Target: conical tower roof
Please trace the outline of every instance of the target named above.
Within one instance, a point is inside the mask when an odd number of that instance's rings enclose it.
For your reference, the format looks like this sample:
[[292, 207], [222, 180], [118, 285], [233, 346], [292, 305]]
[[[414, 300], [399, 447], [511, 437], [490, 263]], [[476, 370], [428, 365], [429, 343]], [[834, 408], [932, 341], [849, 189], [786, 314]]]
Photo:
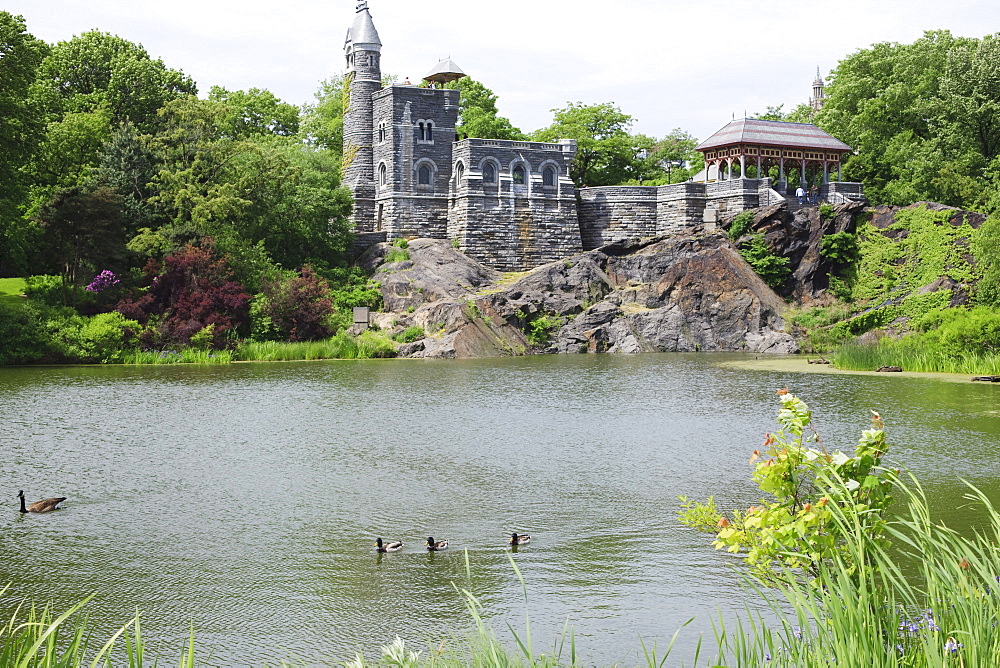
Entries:
[[346, 43], [372, 45], [380, 48], [374, 49], [379, 51], [382, 44], [369, 12], [367, 2], [363, 1], [358, 3], [357, 7], [355, 20], [347, 35]]
[[428, 74], [422, 78], [426, 81], [444, 84], [454, 81], [467, 76], [454, 62], [450, 57], [440, 61]]

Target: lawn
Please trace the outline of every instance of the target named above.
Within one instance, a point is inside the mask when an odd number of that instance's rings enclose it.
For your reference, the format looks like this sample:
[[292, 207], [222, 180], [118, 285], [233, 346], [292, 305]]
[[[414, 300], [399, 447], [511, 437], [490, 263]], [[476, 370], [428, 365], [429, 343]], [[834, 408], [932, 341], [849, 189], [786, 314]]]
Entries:
[[23, 292], [25, 287], [25, 281], [21, 278], [0, 278], [0, 301], [4, 301], [10, 303], [20, 303], [20, 296]]

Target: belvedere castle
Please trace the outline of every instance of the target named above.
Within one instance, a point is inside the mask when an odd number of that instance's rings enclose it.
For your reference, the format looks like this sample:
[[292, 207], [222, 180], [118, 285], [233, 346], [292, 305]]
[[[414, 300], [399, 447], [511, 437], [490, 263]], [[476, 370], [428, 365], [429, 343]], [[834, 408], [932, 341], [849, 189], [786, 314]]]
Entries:
[[[848, 147], [813, 125], [743, 119], [729, 124], [697, 148], [705, 154], [706, 170], [689, 182], [660, 186], [607, 186], [576, 189], [568, 173], [577, 149], [572, 138], [549, 143], [457, 137], [459, 91], [434, 87], [465, 75], [450, 59], [440, 62], [425, 79], [433, 85], [428, 89], [407, 84], [382, 87], [380, 65], [381, 43], [366, 2], [360, 2], [345, 43], [349, 100], [344, 113], [344, 182], [354, 196], [353, 224], [361, 237], [451, 239], [467, 256], [502, 271], [523, 270], [619, 240], [651, 237], [716, 220], [716, 216], [783, 201], [785, 168], [823, 170], [821, 196], [831, 202], [862, 198], [860, 185], [829, 181]], [[779, 178], [743, 178], [749, 160], [761, 174], [772, 165], [780, 166]]]

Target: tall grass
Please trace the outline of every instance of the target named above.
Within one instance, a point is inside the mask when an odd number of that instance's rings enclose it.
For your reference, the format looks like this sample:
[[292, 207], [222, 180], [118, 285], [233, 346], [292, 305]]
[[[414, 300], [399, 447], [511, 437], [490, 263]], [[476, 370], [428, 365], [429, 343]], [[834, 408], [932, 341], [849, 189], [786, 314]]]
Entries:
[[392, 357], [395, 353], [395, 344], [383, 334], [369, 330], [364, 332], [355, 338], [343, 331], [328, 339], [317, 341], [292, 343], [288, 342], [266, 342], [246, 341], [236, 348], [234, 359], [242, 361], [287, 361], [331, 359], [367, 359], [381, 357]]
[[180, 348], [176, 350], [150, 351], [135, 350], [124, 352], [121, 357], [123, 364], [147, 365], [152, 364], [180, 364], [223, 365], [233, 362], [233, 352], [226, 350], [207, 350], [191, 348]]
[[833, 362], [838, 368], [852, 370], [875, 370], [882, 366], [900, 366], [904, 371], [925, 372], [936, 372], [981, 375], [1000, 375], [1000, 353], [970, 352], [947, 355], [936, 349], [909, 338], [893, 339], [883, 338], [877, 342], [868, 344], [850, 343], [840, 346], [832, 356]]

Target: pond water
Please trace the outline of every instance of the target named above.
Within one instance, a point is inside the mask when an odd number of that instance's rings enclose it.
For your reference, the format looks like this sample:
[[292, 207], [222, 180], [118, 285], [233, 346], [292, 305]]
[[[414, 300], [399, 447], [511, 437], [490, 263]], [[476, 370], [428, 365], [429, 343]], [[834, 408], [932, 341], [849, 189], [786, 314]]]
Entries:
[[[477, 595], [493, 628], [506, 640], [529, 619], [536, 650], [548, 649], [568, 621], [584, 664], [641, 663], [640, 637], [663, 647], [686, 620], [678, 660], [685, 658], [699, 631], [711, 638], [711, 618], [741, 610], [745, 599], [731, 569], [735, 558], [711, 549], [709, 538], [677, 524], [678, 496], [716, 497], [721, 507], [742, 506], [759, 498], [749, 478], [748, 456], [775, 423], [777, 389], [787, 386], [809, 403], [827, 447], [850, 449], [875, 408], [884, 416], [893, 446], [889, 460], [918, 474], [939, 511], [952, 523], [964, 523], [962, 478], [996, 495], [1000, 490], [1000, 386], [891, 375], [823, 375], [732, 366], [745, 355], [550, 356], [462, 361], [404, 360], [255, 364], [208, 367], [65, 367], [0, 369], [0, 489], [8, 511], [0, 511], [0, 584], [13, 583], [0, 602], [0, 618], [7, 618], [19, 601], [53, 602], [59, 611], [91, 594], [90, 621], [102, 639], [140, 609], [144, 635], [163, 661], [173, 663], [192, 628], [204, 664], [259, 665], [287, 660], [313, 665], [344, 661], [360, 651], [371, 655], [398, 634], [417, 650], [472, 627], [459, 587]], [[17, 490], [30, 500], [67, 495], [63, 510], [46, 515], [17, 513]], [[403, 552], [378, 556], [372, 547], [375, 536], [405, 541]], [[534, 538], [514, 555], [504, 541], [515, 529]], [[426, 536], [452, 541], [448, 552], [426, 553]], [[525, 594], [510, 558], [524, 577]]]

